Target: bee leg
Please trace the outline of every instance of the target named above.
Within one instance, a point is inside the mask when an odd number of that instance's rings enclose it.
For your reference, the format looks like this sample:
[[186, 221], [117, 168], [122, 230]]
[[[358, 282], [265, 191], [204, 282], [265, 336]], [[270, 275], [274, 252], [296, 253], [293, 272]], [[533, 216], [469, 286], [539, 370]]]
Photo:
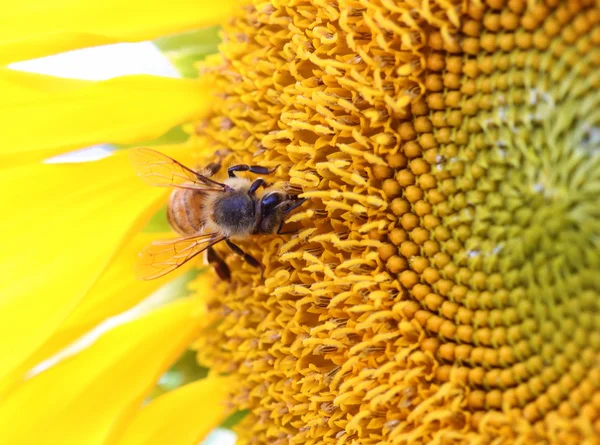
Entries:
[[261, 187], [266, 187], [268, 186], [267, 182], [264, 179], [260, 178], [254, 181], [251, 185], [248, 191], [249, 196], [254, 196], [255, 192]]
[[216, 252], [212, 246], [207, 248], [207, 260], [213, 267], [215, 271], [221, 280], [226, 281], [230, 281], [231, 275], [230, 270], [228, 266], [225, 262]]
[[218, 158], [216, 162], [213, 162], [209, 164], [202, 169], [204, 176], [210, 177], [213, 176], [219, 172], [222, 166], [222, 162], [225, 157], [229, 154], [230, 150], [218, 150], [215, 154]]
[[295, 230], [281, 231], [282, 227], [283, 229], [283, 224], [282, 224], [277, 232], [278, 235], [285, 235], [294, 234], [300, 232], [297, 230]]
[[271, 174], [276, 171], [279, 166], [274, 167], [270, 169], [266, 167], [260, 166], [252, 166], [245, 164], [238, 164], [240, 165], [235, 165], [228, 168], [228, 174], [230, 178], [236, 177], [235, 172], [248, 171], [252, 173], [266, 175]]
[[219, 160], [218, 162], [214, 162], [207, 165], [204, 169], [205, 176], [210, 177], [214, 176], [221, 168], [221, 163]]
[[225, 240], [231, 250], [236, 254], [242, 257], [247, 263], [256, 268], [260, 269], [261, 273], [261, 279], [263, 274], [263, 267], [255, 258], [248, 254], [243, 251], [240, 247], [236, 245], [228, 239]]

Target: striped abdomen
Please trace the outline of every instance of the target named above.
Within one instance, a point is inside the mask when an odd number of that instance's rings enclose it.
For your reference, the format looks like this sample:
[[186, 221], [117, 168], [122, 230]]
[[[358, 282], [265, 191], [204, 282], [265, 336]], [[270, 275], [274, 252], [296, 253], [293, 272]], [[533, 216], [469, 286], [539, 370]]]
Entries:
[[203, 225], [202, 202], [205, 196], [197, 190], [181, 189], [175, 189], [171, 194], [167, 208], [167, 219], [172, 228], [181, 235], [192, 235], [201, 231]]

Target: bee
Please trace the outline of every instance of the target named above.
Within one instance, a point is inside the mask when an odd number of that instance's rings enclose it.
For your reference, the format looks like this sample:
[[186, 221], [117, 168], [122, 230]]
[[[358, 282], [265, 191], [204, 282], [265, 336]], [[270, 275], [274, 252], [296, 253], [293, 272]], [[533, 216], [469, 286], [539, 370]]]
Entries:
[[[247, 239], [253, 235], [280, 234], [287, 216], [306, 200], [283, 190], [281, 184], [271, 184], [261, 177], [252, 181], [235, 175], [239, 172], [248, 172], [260, 175], [271, 175], [277, 168], [241, 164], [228, 167], [228, 177], [222, 183], [211, 178], [221, 169], [222, 153], [218, 162], [210, 164], [204, 169], [196, 171], [157, 151], [146, 148], [130, 149], [130, 158], [138, 175], [152, 186], [174, 187], [167, 205], [167, 218], [170, 225], [181, 237], [167, 240], [155, 241], [141, 252], [136, 271], [138, 278], [148, 280], [160, 277], [178, 268], [202, 252], [207, 251], [207, 261], [212, 264], [221, 279], [228, 280], [231, 275], [227, 264], [221, 259], [213, 248], [217, 243], [224, 241], [234, 253], [239, 255], [250, 265], [263, 271], [261, 263], [233, 242]], [[261, 196], [257, 196], [258, 189], [263, 189]]]

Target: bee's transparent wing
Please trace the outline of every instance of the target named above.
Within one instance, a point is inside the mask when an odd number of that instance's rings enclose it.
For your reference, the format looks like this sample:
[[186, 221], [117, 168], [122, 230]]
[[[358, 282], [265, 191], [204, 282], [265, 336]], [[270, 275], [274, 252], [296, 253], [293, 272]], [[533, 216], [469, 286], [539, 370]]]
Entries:
[[174, 239], [155, 241], [140, 252], [140, 259], [136, 265], [135, 274], [138, 279], [147, 280], [158, 278], [178, 268], [211, 246], [223, 240], [224, 237], [215, 233], [209, 233]]
[[198, 173], [166, 155], [155, 150], [147, 148], [133, 148], [128, 151], [131, 162], [139, 177], [152, 186], [174, 187], [210, 191], [223, 191], [226, 186]]

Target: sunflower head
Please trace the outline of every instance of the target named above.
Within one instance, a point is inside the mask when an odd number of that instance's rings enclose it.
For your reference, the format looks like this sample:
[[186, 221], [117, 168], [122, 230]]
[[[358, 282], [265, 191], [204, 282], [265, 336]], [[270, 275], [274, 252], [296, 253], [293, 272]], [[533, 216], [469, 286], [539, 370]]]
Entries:
[[[497, 436], [509, 440], [570, 440], [598, 435], [600, 319], [598, 191], [600, 182], [600, 11], [594, 2], [431, 2], [421, 5], [354, 1], [299, 3], [255, 3], [225, 25], [221, 53], [200, 68], [219, 90], [215, 112], [198, 127], [197, 137], [213, 148], [230, 147], [238, 159], [268, 166], [283, 165], [280, 179], [301, 188], [309, 203], [290, 220], [297, 233], [244, 244], [266, 264], [265, 281], [233, 255], [226, 259], [235, 274], [230, 282], [217, 282], [208, 297], [216, 324], [197, 344], [200, 362], [240, 377], [232, 401], [252, 412], [240, 428], [243, 443], [411, 443], [485, 441]], [[207, 287], [205, 277], [197, 292]]]
[[[250, 412], [238, 426], [240, 444], [457, 444], [600, 443], [600, 5], [597, 0], [404, 0], [290, 0], [209, 2], [205, 0], [46, 2], [33, 0], [6, 5], [0, 18], [0, 60], [7, 62], [106, 42], [144, 40], [226, 20], [220, 52], [194, 68], [200, 80], [132, 76], [89, 83], [0, 69], [1, 146], [4, 232], [0, 296], [0, 443], [122, 443], [195, 444], [233, 408]], [[141, 230], [145, 219], [165, 203], [165, 194], [138, 181], [123, 149], [99, 161], [73, 165], [41, 163], [50, 156], [101, 142], [127, 144], [147, 141], [184, 122], [192, 122], [184, 142], [156, 148], [190, 167], [224, 157], [223, 164], [259, 165], [275, 172], [264, 180], [305, 201], [288, 219], [283, 234], [259, 235], [234, 241], [261, 264], [263, 274], [221, 242], [216, 248], [221, 270], [202, 273], [191, 283], [191, 298], [156, 302], [173, 287], [136, 306], [165, 281], [136, 281], [131, 270], [138, 251], [160, 236]], [[210, 376], [144, 402], [158, 378], [192, 342], [200, 363], [212, 368]], [[159, 259], [176, 254], [188, 264], [201, 228], [195, 227], [183, 250], [152, 243]], [[32, 205], [23, 196], [39, 196], [39, 182], [30, 178], [44, 178], [44, 198]], [[191, 51], [169, 48], [170, 57], [187, 61]], [[199, 176], [186, 170], [178, 185], [189, 185]]]

